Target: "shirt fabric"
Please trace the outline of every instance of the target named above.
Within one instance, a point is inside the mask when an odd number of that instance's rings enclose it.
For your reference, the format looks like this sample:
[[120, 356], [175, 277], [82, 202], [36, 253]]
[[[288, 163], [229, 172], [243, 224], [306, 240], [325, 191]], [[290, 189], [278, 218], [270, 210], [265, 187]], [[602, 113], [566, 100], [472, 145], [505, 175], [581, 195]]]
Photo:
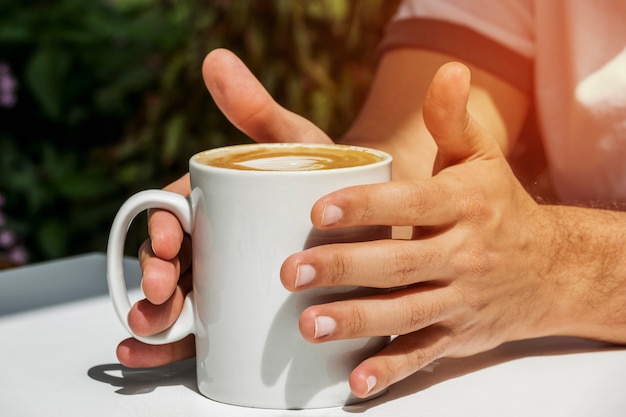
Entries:
[[626, 201], [626, 0], [405, 0], [400, 6], [394, 19], [389, 25], [381, 46], [383, 50], [400, 47], [422, 48], [445, 53], [479, 66], [529, 94], [534, 101], [551, 177], [557, 192], [564, 201]]

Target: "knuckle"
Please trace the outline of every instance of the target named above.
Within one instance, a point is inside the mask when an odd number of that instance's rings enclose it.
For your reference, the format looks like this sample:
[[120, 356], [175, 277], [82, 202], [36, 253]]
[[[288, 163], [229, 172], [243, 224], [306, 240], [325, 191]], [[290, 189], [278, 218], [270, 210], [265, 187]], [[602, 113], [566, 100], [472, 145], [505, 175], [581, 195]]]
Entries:
[[494, 216], [494, 207], [489, 203], [489, 199], [482, 188], [478, 187], [466, 187], [463, 193], [462, 204], [461, 204], [463, 216], [469, 222], [473, 224], [482, 224], [488, 221]]
[[415, 254], [410, 250], [408, 245], [404, 245], [403, 247], [397, 249], [394, 257], [395, 269], [394, 278], [400, 282], [395, 283], [400, 285], [412, 282], [413, 275], [415, 275], [417, 268], [415, 261]]
[[417, 266], [415, 260], [415, 255], [411, 250], [408, 245], [403, 245], [396, 248], [394, 255], [394, 260], [392, 273], [386, 274], [389, 287], [397, 287], [413, 283], [413, 279], [417, 271]]
[[397, 365], [395, 361], [391, 360], [387, 357], [382, 363], [381, 367], [383, 371], [383, 375], [384, 375], [388, 378], [386, 379], [393, 381], [398, 379], [397, 376], [399, 374], [399, 370]]
[[436, 355], [435, 355], [428, 349], [417, 349], [407, 354], [407, 359], [409, 371], [412, 373], [422, 368], [436, 359]]
[[[404, 343], [395, 349], [395, 357], [400, 360], [391, 361], [386, 364], [387, 371], [391, 375], [402, 377], [409, 376], [438, 358], [434, 355], [432, 349], [427, 347], [423, 347], [419, 344], [415, 345], [407, 343]], [[417, 334], [405, 336], [413, 339], [420, 336], [418, 332]]]
[[433, 325], [427, 329], [407, 335], [400, 336], [390, 343], [391, 348], [386, 356], [381, 356], [378, 365], [380, 371], [379, 375], [386, 381], [393, 383], [405, 378], [426, 367], [439, 359], [448, 355], [453, 346], [452, 336], [446, 327]]
[[364, 198], [363, 204], [360, 210], [360, 219], [359, 223], [364, 225], [368, 225], [372, 223], [376, 218], [376, 214], [377, 210], [376, 209], [377, 205], [372, 196], [372, 194], [367, 193]]
[[328, 268], [326, 272], [326, 279], [329, 285], [334, 286], [345, 285], [349, 272], [351, 268], [350, 264], [350, 260], [346, 257], [338, 253], [334, 253]]
[[[428, 202], [429, 200], [423, 187], [418, 184], [411, 184], [403, 194], [403, 206], [410, 206], [411, 220], [412, 225], [416, 225], [430, 210]], [[431, 186], [436, 186], [436, 184], [432, 184]]]
[[147, 258], [153, 256], [154, 256], [151, 245], [151, 241], [148, 239], [143, 241], [138, 250], [138, 256], [141, 261], [143, 261]]
[[431, 332], [437, 336], [437, 341], [428, 346], [410, 350], [406, 355], [407, 365], [409, 373], [414, 373], [442, 357], [447, 356], [449, 350], [452, 345], [452, 341], [450, 331], [443, 326], [432, 326]]
[[413, 302], [410, 297], [406, 297], [403, 301], [404, 305], [402, 310], [406, 312], [405, 315], [404, 320], [402, 320], [402, 334], [410, 333], [424, 328], [438, 321], [442, 317], [444, 309], [439, 303], [432, 302], [422, 303]]
[[491, 257], [483, 244], [478, 243], [474, 243], [466, 246], [460, 257], [459, 268], [464, 274], [468, 274], [477, 277], [487, 274], [493, 268], [493, 261]]
[[358, 304], [354, 303], [351, 307], [349, 313], [349, 320], [346, 321], [347, 325], [347, 330], [351, 336], [359, 336], [365, 334], [367, 329], [367, 318], [364, 310], [362, 306]]

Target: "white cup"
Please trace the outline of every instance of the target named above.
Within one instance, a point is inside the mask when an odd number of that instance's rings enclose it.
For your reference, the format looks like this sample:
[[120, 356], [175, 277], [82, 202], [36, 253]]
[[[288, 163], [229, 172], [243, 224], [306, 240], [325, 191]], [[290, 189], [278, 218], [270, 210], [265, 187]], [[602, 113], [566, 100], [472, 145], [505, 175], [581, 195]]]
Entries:
[[[135, 338], [149, 344], [171, 343], [190, 334], [195, 334], [198, 388], [202, 394], [213, 400], [235, 405], [261, 408], [292, 409], [335, 407], [360, 401], [349, 392], [348, 376], [356, 365], [382, 348], [389, 340], [385, 337], [365, 338], [310, 344], [299, 334], [298, 317], [307, 306], [354, 296], [359, 289], [344, 287], [309, 290], [290, 294], [282, 285], [279, 277], [281, 265], [289, 255], [319, 244], [370, 240], [390, 237], [390, 228], [383, 226], [324, 232], [312, 228], [310, 214], [314, 202], [328, 193], [348, 186], [385, 182], [391, 179], [391, 156], [379, 151], [338, 145], [253, 144], [221, 148], [200, 153], [190, 158], [191, 194], [189, 198], [161, 190], [142, 191], [129, 198], [120, 209], [112, 225], [108, 247], [107, 272], [110, 295], [120, 321]], [[193, 291], [186, 297], [182, 313], [174, 325], [162, 333], [148, 337], [139, 337], [131, 331], [127, 318], [131, 306], [126, 289], [123, 268], [124, 241], [131, 222], [141, 212], [151, 207], [172, 211], [192, 240]], [[359, 151], [375, 155], [380, 159], [367, 165], [317, 170], [294, 170], [289, 163], [286, 170], [251, 170], [216, 167], [201, 163], [198, 159], [245, 149], [293, 149], [302, 147], [331, 148], [339, 152]]]

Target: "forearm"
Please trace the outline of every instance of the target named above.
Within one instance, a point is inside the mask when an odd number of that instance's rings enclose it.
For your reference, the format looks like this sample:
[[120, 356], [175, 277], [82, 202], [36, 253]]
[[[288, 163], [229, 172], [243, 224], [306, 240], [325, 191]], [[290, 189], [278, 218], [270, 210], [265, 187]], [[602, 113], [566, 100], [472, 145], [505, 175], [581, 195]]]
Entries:
[[435, 144], [424, 124], [422, 116], [423, 101], [430, 82], [436, 70], [445, 61], [441, 60], [427, 62], [414, 55], [415, 51], [390, 51], [382, 56], [366, 100], [356, 119], [340, 140], [345, 143], [355, 144], [377, 148], [394, 155], [393, 177], [397, 179], [418, 179], [430, 177], [437, 149]]
[[[423, 121], [422, 110], [425, 96], [434, 74], [445, 63], [456, 59], [452, 56], [416, 49], [398, 49], [385, 52], [377, 69], [368, 97], [355, 121], [342, 138], [342, 142], [374, 147], [387, 151], [394, 156], [394, 179], [418, 179], [430, 177], [437, 148]], [[468, 65], [472, 74], [472, 81], [468, 106], [470, 114], [488, 131], [495, 137], [506, 155], [519, 134], [528, 109], [528, 98], [520, 91], [496, 77], [475, 66]]]
[[554, 334], [584, 337], [622, 344], [626, 342], [626, 213], [617, 211], [575, 207], [557, 206], [541, 206], [554, 227], [545, 229], [553, 232], [547, 236], [544, 243], [546, 252], [541, 261], [540, 277], [545, 283], [544, 289], [553, 300], [550, 313], [536, 324], [540, 335], [549, 335]]

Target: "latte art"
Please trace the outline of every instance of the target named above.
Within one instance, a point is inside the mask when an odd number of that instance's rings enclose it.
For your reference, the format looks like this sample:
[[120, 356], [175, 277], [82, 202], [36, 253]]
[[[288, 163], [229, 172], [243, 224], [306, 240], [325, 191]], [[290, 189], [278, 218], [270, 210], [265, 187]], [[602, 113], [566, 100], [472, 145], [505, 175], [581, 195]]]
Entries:
[[303, 171], [325, 169], [334, 161], [329, 158], [320, 157], [312, 155], [308, 156], [302, 156], [294, 155], [292, 156], [279, 156], [256, 159], [234, 163], [234, 165], [240, 166], [243, 169], [249, 168], [248, 169], [268, 171]]
[[199, 154], [194, 157], [197, 162], [214, 167], [240, 170], [263, 171], [309, 171], [335, 169], [362, 166], [383, 161], [388, 157], [382, 153], [362, 148], [343, 145], [315, 145], [293, 144], [252, 144], [234, 146], [211, 150]]

